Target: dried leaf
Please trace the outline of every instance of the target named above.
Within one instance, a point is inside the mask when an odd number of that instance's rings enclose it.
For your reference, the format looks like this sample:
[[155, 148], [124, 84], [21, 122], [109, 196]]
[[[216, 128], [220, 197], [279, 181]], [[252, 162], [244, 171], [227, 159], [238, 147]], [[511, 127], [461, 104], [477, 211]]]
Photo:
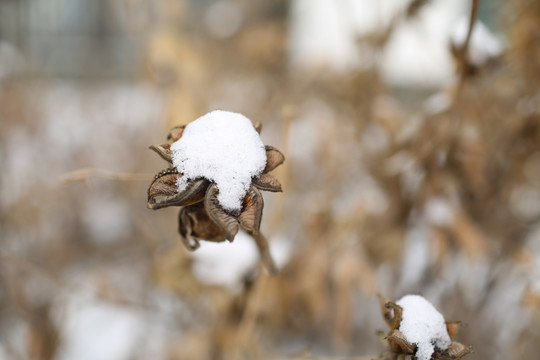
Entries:
[[217, 198], [218, 190], [216, 185], [212, 184], [208, 189], [204, 201], [204, 205], [207, 213], [210, 218], [221, 230], [225, 236], [226, 239], [232, 242], [239, 230], [239, 224], [236, 218], [228, 214], [219, 204]]
[[200, 245], [198, 240], [203, 240], [217, 242], [225, 241], [226, 240], [220, 229], [209, 217], [202, 202], [182, 208], [179, 214], [179, 232], [186, 247], [190, 250], [196, 250]]
[[160, 145], [153, 145], [149, 147], [149, 148], [155, 152], [161, 157], [168, 162], [172, 164], [172, 156], [169, 144], [164, 144]]
[[151, 209], [158, 209], [169, 206], [187, 206], [202, 201], [204, 197], [206, 188], [208, 187], [209, 183], [206, 179], [201, 179], [190, 182], [185, 190], [178, 192], [178, 188], [176, 184], [179, 175], [175, 173], [167, 173], [164, 175], [157, 175], [155, 180], [153, 181], [148, 190], [148, 199], [147, 206]]
[[397, 329], [394, 330], [386, 337], [390, 345], [395, 352], [409, 354], [414, 354], [416, 347], [416, 345], [408, 342], [403, 334]]
[[252, 180], [252, 184], [256, 186], [258, 189], [266, 191], [277, 192], [282, 192], [282, 188], [281, 185], [277, 179], [277, 178], [271, 175], [266, 173], [261, 173], [258, 177], [254, 177]]
[[446, 324], [447, 331], [451, 339], [456, 335], [460, 328], [462, 324], [462, 322], [460, 321], [447, 321]]
[[251, 186], [243, 201], [243, 209], [241, 213], [238, 217], [238, 221], [242, 227], [246, 229], [249, 232], [258, 233], [260, 229], [260, 225], [262, 217], [264, 202], [261, 193], [253, 186]]
[[458, 342], [452, 342], [451, 344], [445, 352], [445, 354], [438, 355], [438, 359], [443, 360], [458, 360], [471, 353], [471, 348], [464, 345]]
[[177, 126], [171, 129], [171, 130], [167, 137], [167, 140], [172, 140], [170, 141], [175, 142], [181, 138], [185, 129], [186, 125], [180, 125], [182, 126]]
[[283, 154], [278, 150], [271, 146], [266, 145], [268, 146], [265, 146], [267, 159], [266, 168], [265, 166], [264, 172], [266, 173], [271, 171], [281, 164], [285, 161], [285, 158]]

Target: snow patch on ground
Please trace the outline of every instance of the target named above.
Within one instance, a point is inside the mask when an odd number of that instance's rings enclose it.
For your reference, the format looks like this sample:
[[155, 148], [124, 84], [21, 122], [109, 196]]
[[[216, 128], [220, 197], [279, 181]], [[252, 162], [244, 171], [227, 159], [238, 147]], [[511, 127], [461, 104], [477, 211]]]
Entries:
[[442, 350], [446, 350], [451, 343], [451, 340], [448, 334], [444, 318], [433, 306], [433, 305], [420, 295], [406, 295], [396, 303], [403, 308], [402, 321], [399, 329], [408, 341], [417, 345], [416, 358], [419, 360], [429, 360], [434, 352], [435, 347]]
[[261, 174], [266, 164], [266, 154], [264, 145], [249, 119], [239, 113], [217, 110], [208, 113], [186, 126], [185, 130], [181, 138], [170, 147], [173, 153], [173, 165], [184, 175], [178, 179], [179, 192], [185, 189], [189, 180], [203, 177], [216, 183], [219, 190], [218, 200], [225, 209], [231, 211], [240, 211], [242, 204], [242, 200], [250, 185], [252, 177]]

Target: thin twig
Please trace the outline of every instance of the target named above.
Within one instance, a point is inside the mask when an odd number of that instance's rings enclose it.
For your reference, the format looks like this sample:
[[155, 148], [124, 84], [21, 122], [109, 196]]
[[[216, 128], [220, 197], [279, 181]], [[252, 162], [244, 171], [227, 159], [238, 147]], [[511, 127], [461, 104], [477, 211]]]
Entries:
[[70, 172], [65, 174], [60, 177], [60, 181], [64, 183], [79, 181], [85, 181], [91, 177], [97, 177], [111, 180], [120, 181], [147, 181], [152, 179], [153, 175], [145, 173], [131, 173], [115, 172], [102, 169], [94, 168], [85, 168]]
[[469, 21], [469, 26], [466, 38], [459, 51], [460, 75], [460, 85], [459, 83], [460, 88], [465, 78], [467, 73], [468, 61], [468, 50], [474, 27], [476, 21], [479, 4], [481, 0], [472, 0], [471, 11]]
[[462, 50], [464, 55], [467, 53], [469, 45], [476, 19], [480, 0], [473, 0], [472, 3], [471, 12], [469, 22], [469, 27], [466, 39], [465, 40]]
[[253, 289], [250, 294], [245, 307], [243, 316], [237, 330], [236, 337], [237, 345], [236, 352], [232, 358], [233, 359], [237, 359], [241, 358], [241, 354], [252, 339], [255, 332], [256, 325], [256, 321], [259, 315], [264, 302], [263, 299], [265, 295], [265, 291], [269, 280], [269, 276], [263, 272], [262, 264], [259, 264], [259, 274], [256, 279]]

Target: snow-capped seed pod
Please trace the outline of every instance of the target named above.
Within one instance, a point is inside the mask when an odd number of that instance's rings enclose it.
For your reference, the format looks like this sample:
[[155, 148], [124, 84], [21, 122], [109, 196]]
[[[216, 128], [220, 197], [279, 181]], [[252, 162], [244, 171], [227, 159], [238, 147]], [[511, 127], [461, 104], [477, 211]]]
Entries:
[[199, 247], [199, 240], [218, 242], [226, 240], [232, 242], [241, 228], [245, 230], [253, 237], [267, 268], [273, 273], [277, 271], [265, 237], [259, 232], [264, 203], [259, 190], [282, 192], [281, 185], [277, 179], [268, 173], [284, 162], [285, 158], [279, 150], [263, 144], [258, 134], [262, 128], [261, 122], [252, 121], [240, 114], [224, 111], [213, 111], [187, 125], [174, 127], [167, 138], [175, 142], [171, 145], [154, 145], [149, 148], [156, 152], [159, 156], [174, 166], [157, 174], [148, 191], [148, 208], [157, 209], [169, 206], [183, 206], [179, 218], [179, 231], [186, 246], [191, 251]]
[[472, 349], [460, 343], [452, 341], [462, 323], [457, 321], [446, 321], [443, 316], [434, 308], [432, 304], [420, 295], [407, 295], [395, 302], [381, 296], [379, 297], [382, 314], [390, 329], [386, 337], [386, 341], [394, 354], [413, 355], [419, 360], [458, 360], [470, 353]]

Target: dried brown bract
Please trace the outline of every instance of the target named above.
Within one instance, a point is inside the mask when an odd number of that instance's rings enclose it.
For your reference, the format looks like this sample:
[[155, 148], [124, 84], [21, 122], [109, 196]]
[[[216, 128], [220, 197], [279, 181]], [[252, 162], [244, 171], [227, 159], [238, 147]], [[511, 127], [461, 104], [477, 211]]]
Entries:
[[[400, 328], [402, 317], [403, 308], [387, 298], [379, 296], [381, 311], [383, 318], [390, 328], [384, 339], [389, 346], [390, 352], [383, 358], [388, 359], [398, 359], [402, 360], [411, 359], [415, 359], [415, 353], [417, 349], [417, 345], [408, 341], [405, 336], [401, 333]], [[457, 360], [462, 358], [471, 352], [471, 348], [464, 345], [453, 340], [449, 347], [445, 350], [436, 349], [431, 358], [434, 360]], [[461, 321], [446, 321], [446, 329], [450, 338], [453, 339], [461, 326]]]
[[[243, 200], [242, 208], [239, 213], [232, 213], [227, 211], [219, 204], [217, 197], [219, 190], [213, 182], [203, 178], [190, 180], [186, 188], [178, 192], [177, 179], [182, 176], [175, 167], [171, 167], [157, 174], [148, 189], [148, 199], [147, 206], [151, 209], [158, 209], [170, 206], [181, 206], [179, 217], [179, 232], [187, 249], [192, 251], [197, 249], [200, 245], [199, 240], [218, 242], [227, 240], [232, 242], [241, 227], [254, 238], [259, 249], [263, 261], [271, 273], [276, 273], [277, 269], [270, 254], [267, 241], [260, 231], [264, 202], [260, 190], [275, 192], [282, 192], [281, 185], [277, 179], [268, 173], [284, 162], [284, 156], [280, 151], [270, 146], [265, 146], [267, 160], [265, 168], [261, 174], [253, 178], [250, 186]], [[170, 144], [162, 144], [149, 146], [157, 154], [172, 165], [173, 161]], [[179, 140], [182, 136], [185, 126], [177, 126], [172, 129], [167, 138], [171, 142]], [[254, 128], [260, 133], [261, 123], [253, 123]]]

